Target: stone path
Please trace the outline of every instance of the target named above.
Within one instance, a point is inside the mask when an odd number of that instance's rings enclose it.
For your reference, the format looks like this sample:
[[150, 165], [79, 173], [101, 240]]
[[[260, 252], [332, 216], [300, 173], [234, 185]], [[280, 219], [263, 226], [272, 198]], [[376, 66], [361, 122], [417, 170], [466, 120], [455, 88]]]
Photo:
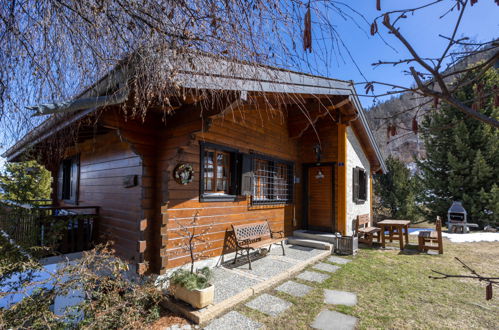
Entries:
[[331, 290], [324, 290], [325, 299], [325, 303], [329, 304], [340, 305], [353, 306], [357, 304], [357, 295], [353, 293], [343, 291]]
[[[304, 297], [312, 291], [314, 283], [322, 283], [338, 270], [344, 265], [352, 261], [348, 259], [332, 256], [327, 259], [328, 262], [322, 262], [316, 264], [311, 269], [321, 271], [321, 272], [307, 270], [302, 272], [295, 277], [297, 279], [311, 283], [313, 285], [308, 285], [291, 280], [283, 283], [274, 289], [275, 291], [282, 292], [294, 297]], [[293, 306], [293, 303], [268, 293], [263, 293], [246, 303], [245, 306], [258, 311], [271, 317], [277, 317]], [[316, 329], [332, 329], [333, 324], [335, 329], [355, 329], [359, 320], [352, 316], [327, 309], [325, 309], [318, 314], [313, 322], [310, 326]], [[264, 327], [264, 325], [236, 311], [232, 311], [212, 321], [205, 329], [259, 329]], [[357, 302], [357, 295], [353, 293], [342, 291], [324, 289], [324, 303], [330, 305], [339, 305], [354, 306]], [[238, 270], [238, 271], [265, 278], [270, 275], [265, 273], [265, 267], [259, 267], [257, 271]], [[223, 279], [229, 284], [234, 284], [231, 280], [230, 275]], [[272, 260], [265, 260], [260, 262], [262, 266]], [[335, 265], [329, 263], [335, 263]], [[330, 273], [326, 274], [322, 272]]]
[[267, 294], [263, 294], [245, 304], [248, 307], [259, 311], [262, 313], [272, 316], [277, 316], [292, 306], [292, 303], [277, 297]]
[[328, 261], [333, 263], [340, 264], [346, 264], [352, 261], [352, 260], [347, 259], [335, 256], [332, 256], [328, 258]]
[[286, 293], [292, 296], [297, 297], [302, 297], [308, 294], [312, 289], [310, 286], [292, 281], [289, 281], [282, 284], [275, 289], [275, 290]]
[[325, 280], [329, 278], [329, 276], [325, 274], [320, 273], [311, 271], [304, 271], [304, 272], [298, 275], [297, 278], [303, 280], [313, 282], [321, 283], [325, 281]]
[[315, 329], [321, 329], [328, 330], [332, 329], [339, 330], [346, 330], [355, 329], [358, 321], [358, 319], [354, 317], [334, 311], [328, 310], [323, 310], [319, 314], [314, 321], [310, 326]]
[[264, 326], [260, 323], [255, 321], [247, 317], [242, 314], [235, 311], [232, 311], [219, 318], [214, 320], [207, 326], [203, 329], [209, 330], [230, 329], [249, 329], [247, 330], [255, 329], [259, 329]]
[[337, 271], [337, 270], [341, 268], [338, 266], [332, 265], [328, 263], [319, 263], [314, 266], [311, 268], [318, 270], [324, 271], [326, 272], [333, 273]]

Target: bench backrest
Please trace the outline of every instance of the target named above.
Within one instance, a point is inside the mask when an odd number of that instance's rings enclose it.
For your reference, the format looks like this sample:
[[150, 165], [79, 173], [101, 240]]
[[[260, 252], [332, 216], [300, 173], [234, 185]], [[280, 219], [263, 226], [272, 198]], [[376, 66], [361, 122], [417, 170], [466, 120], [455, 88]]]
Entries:
[[440, 238], [441, 236], [442, 226], [442, 222], [440, 216], [437, 216], [436, 225], [436, 231], [438, 234]]
[[264, 239], [271, 239], [271, 233], [269, 225], [267, 221], [262, 221], [254, 223], [241, 225], [232, 225], [233, 230], [237, 241], [241, 242], [261, 240]]
[[356, 220], [354, 220], [354, 227], [353, 229], [355, 234], [357, 234], [359, 230], [359, 228], [364, 228], [369, 227], [369, 222], [370, 219], [369, 214], [360, 214], [362, 215], [358, 215]]

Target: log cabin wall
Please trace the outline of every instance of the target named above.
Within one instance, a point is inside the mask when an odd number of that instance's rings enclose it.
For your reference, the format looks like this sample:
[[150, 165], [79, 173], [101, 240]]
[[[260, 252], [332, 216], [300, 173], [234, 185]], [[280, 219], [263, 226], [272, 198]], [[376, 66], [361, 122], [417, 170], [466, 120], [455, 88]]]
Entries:
[[[93, 139], [87, 140], [67, 150], [66, 156], [80, 154], [80, 174], [78, 206], [100, 206], [100, 216], [96, 227], [101, 241], [113, 241], [115, 250], [118, 255], [134, 263], [140, 261], [136, 243], [139, 239], [138, 222], [142, 214], [141, 197], [141, 189], [140, 185], [142, 173], [142, 160], [132, 149], [130, 145], [122, 140], [115, 131], [102, 135], [97, 136]], [[134, 187], [124, 188], [124, 177], [135, 175], [138, 179], [140, 184]], [[65, 204], [59, 201], [60, 206]]]
[[[163, 142], [159, 166], [159, 180], [162, 184], [162, 228], [161, 271], [190, 262], [189, 254], [180, 247], [185, 241], [179, 233], [179, 223], [188, 224], [194, 215], [199, 214], [198, 230], [211, 227], [204, 237], [209, 243], [200, 245], [197, 250], [205, 250], [204, 257], [217, 256], [227, 252], [227, 230], [231, 230], [231, 225], [268, 220], [273, 230], [284, 230], [288, 235], [301, 224], [301, 184], [294, 184], [294, 204], [253, 206], [245, 196], [239, 196], [234, 202], [200, 202], [199, 196], [200, 186], [200, 142], [209, 142], [237, 149], [241, 152], [249, 153], [250, 151], [293, 162], [295, 175], [301, 177], [301, 158], [298, 151], [298, 142], [289, 138], [285, 115], [280, 111], [259, 107], [258, 109], [247, 106], [233, 110], [223, 116], [212, 116], [209, 121], [202, 122], [198, 119], [168, 128], [162, 137]], [[195, 176], [193, 181], [185, 186], [175, 182], [172, 172], [177, 163], [191, 163], [194, 168]]]
[[141, 167], [139, 185], [139, 193], [136, 201], [140, 206], [140, 212], [136, 215], [136, 228], [137, 236], [135, 244], [137, 271], [141, 274], [148, 272], [159, 272], [161, 262], [159, 257], [161, 218], [159, 197], [157, 193], [160, 183], [157, 176], [160, 153], [159, 147], [161, 143], [161, 132], [165, 130], [166, 124], [161, 117], [152, 113], [146, 117], [135, 118], [124, 115], [118, 107], [107, 111], [103, 114], [101, 120], [106, 127], [114, 129], [119, 138], [127, 143], [132, 150], [138, 155], [141, 161]]

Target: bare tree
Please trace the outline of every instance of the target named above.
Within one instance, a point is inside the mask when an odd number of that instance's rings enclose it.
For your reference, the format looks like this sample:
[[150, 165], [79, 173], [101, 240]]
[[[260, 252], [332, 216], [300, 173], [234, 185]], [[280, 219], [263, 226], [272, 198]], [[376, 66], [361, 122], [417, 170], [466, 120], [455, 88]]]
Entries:
[[[112, 92], [128, 94], [129, 115], [143, 115], [152, 104], [168, 112], [172, 111], [171, 95], [180, 89], [177, 78], [186, 65], [195, 66], [200, 54], [206, 52], [228, 59], [247, 62], [254, 66], [265, 64], [310, 71], [315, 67], [324, 67], [331, 59], [331, 51], [341, 56], [343, 42], [330, 21], [336, 17], [361, 19], [361, 15], [340, 1], [313, 0], [307, 6], [300, 0], [283, 1], [239, 0], [222, 1], [208, 0], [140, 0], [134, 1], [112, 0], [17, 0], [0, 2], [0, 123], [5, 134], [4, 142], [9, 143], [40, 122], [41, 118], [31, 118], [32, 112], [25, 110], [27, 105], [65, 100], [77, 95], [118, 65], [131, 64], [133, 71], [126, 72], [129, 84]], [[313, 57], [306, 54], [302, 46], [303, 19], [308, 7], [316, 31], [327, 43], [314, 45]], [[226, 70], [238, 70], [236, 65]]]
[[[495, 40], [483, 43], [474, 43], [469, 41], [469, 36], [458, 37], [458, 32], [465, 14], [479, 0], [454, 0], [450, 1], [438, 0], [432, 0], [418, 6], [385, 12], [374, 19], [370, 31], [373, 36], [381, 32], [378, 27], [379, 23], [386, 28], [386, 32], [394, 36], [410, 54], [410, 58], [394, 61], [379, 61], [373, 65], [377, 66], [392, 65], [406, 66], [406, 73], [413, 77], [415, 84], [411, 86], [402, 86], [393, 84], [389, 82], [367, 81], [365, 85], [366, 94], [370, 92], [374, 94], [374, 88], [376, 84], [390, 87], [393, 89], [385, 94], [390, 95], [409, 92], [422, 97], [430, 97], [433, 101], [433, 108], [437, 107], [440, 101], [445, 102], [473, 118], [499, 128], [499, 122], [497, 118], [488, 117], [480, 112], [482, 101], [487, 95], [478, 87], [475, 99], [469, 104], [459, 101], [455, 96], [455, 92], [466, 85], [472, 84], [479, 80], [487, 70], [495, 65], [499, 60], [499, 42]], [[448, 41], [447, 45], [438, 57], [427, 57], [417, 52], [402, 30], [403, 22], [416, 12], [428, 9], [442, 3], [448, 4], [448, 9], [439, 17], [442, 19], [453, 12], [457, 12], [451, 36], [438, 35]], [[464, 58], [488, 51], [492, 55], [484, 61], [460, 68], [456, 67]], [[417, 108], [422, 109], [428, 106], [428, 101], [422, 101]], [[381, 12], [382, 6], [381, 0], [376, 0], [377, 9]], [[401, 111], [408, 111], [406, 108]], [[499, 1], [495, 1], [499, 6]]]
[[[125, 93], [128, 97], [128, 115], [144, 116], [152, 104], [166, 113], [173, 111], [171, 96], [184, 93], [178, 82], [178, 77], [187, 64], [195, 66], [200, 54], [207, 52], [228, 59], [247, 62], [254, 66], [271, 65], [313, 73], [323, 73], [335, 60], [353, 57], [336, 28], [336, 24], [351, 24], [362, 30], [369, 31], [370, 24], [363, 15], [343, 1], [317, 0], [279, 0], [273, 1], [247, 0], [138, 0], [134, 1], [112, 0], [14, 0], [0, 2], [0, 123], [4, 144], [9, 144], [43, 120], [39, 117], [31, 118], [32, 112], [25, 109], [26, 105], [65, 100], [76, 96], [117, 66], [131, 64], [134, 70], [126, 72], [127, 84], [111, 91], [118, 97]], [[452, 104], [469, 115], [497, 127], [497, 119], [484, 117], [476, 107], [460, 103], [453, 97], [453, 91], [460, 85], [473, 82], [458, 80], [463, 72], [453, 73], [451, 78], [444, 69], [460, 57], [482, 51], [482, 46], [497, 47], [497, 43], [472, 44], [456, 36], [462, 17], [477, 0], [429, 0], [426, 4], [416, 7], [387, 12], [377, 18], [371, 26], [371, 34], [383, 38], [377, 23], [384, 25], [411, 52], [412, 58], [396, 62], [381, 62], [377, 64], [406, 64], [417, 85], [413, 88], [384, 83], [396, 89], [390, 93], [410, 91]], [[449, 44], [440, 57], [435, 59], [425, 58], [415, 51], [398, 26], [409, 14], [437, 4], [447, 3], [450, 11], [459, 10], [455, 32], [448, 38]], [[492, 59], [470, 70], [484, 70], [494, 64]], [[460, 54], [452, 51], [453, 47], [465, 45], [471, 50]], [[376, 83], [365, 80], [366, 92], [372, 92]], [[226, 70], [238, 70], [236, 64]], [[416, 62], [424, 71], [413, 67]], [[381, 1], [377, 0], [377, 7], [381, 9]]]
[[468, 275], [461, 275], [445, 274], [445, 273], [433, 270], [431, 271], [441, 276], [429, 276], [429, 278], [439, 280], [439, 279], [458, 278], [468, 278], [478, 280], [478, 281], [487, 283], [486, 288], [486, 300], [491, 300], [493, 296], [493, 285], [499, 285], [499, 277], [493, 277], [485, 276], [478, 274], [478, 272], [471, 268], [458, 258], [454, 258], [468, 271], [472, 274]]
[[180, 237], [176, 246], [175, 255], [179, 256], [183, 256], [187, 253], [189, 255], [191, 262], [190, 272], [194, 274], [194, 266], [197, 261], [208, 258], [207, 253], [212, 244], [212, 243], [205, 239], [205, 235], [212, 229], [213, 225], [211, 224], [204, 226], [206, 228], [201, 228], [199, 221], [199, 212], [196, 212], [188, 223], [183, 223], [182, 221], [175, 219], [175, 222], [177, 226], [176, 231]]

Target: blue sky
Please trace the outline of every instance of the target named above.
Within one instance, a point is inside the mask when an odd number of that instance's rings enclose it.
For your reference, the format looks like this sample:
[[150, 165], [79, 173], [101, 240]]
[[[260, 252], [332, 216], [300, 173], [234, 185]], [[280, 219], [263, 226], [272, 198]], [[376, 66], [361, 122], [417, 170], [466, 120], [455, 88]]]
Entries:
[[[368, 80], [382, 81], [406, 86], [410, 86], [413, 82], [411, 77], [404, 75], [403, 71], [407, 66], [394, 67], [390, 66], [385, 66], [374, 68], [371, 64], [379, 60], [398, 60], [408, 56], [404, 48], [397, 40], [386, 33], [386, 29], [379, 23], [379, 30], [388, 43], [399, 52], [396, 52], [382, 42], [381, 38], [370, 36], [368, 32], [369, 25], [365, 24], [365, 31], [360, 30], [351, 22], [346, 21], [337, 15], [333, 15], [332, 20], [343, 41], [352, 55], [360, 70]], [[443, 5], [439, 5], [420, 11], [415, 16], [410, 16], [400, 24], [401, 31], [423, 57], [431, 57], [438, 56], [446, 46], [446, 41], [437, 35], [442, 34], [448, 36], [452, 33], [457, 12], [454, 12], [442, 19], [438, 19], [446, 10], [450, 2], [444, 0]], [[457, 35], [461, 36], [466, 35], [478, 41], [489, 41], [499, 36], [499, 9], [494, 0], [480, 0], [473, 7], [469, 7]], [[364, 81], [363, 77], [344, 51], [345, 58], [333, 57], [329, 64], [318, 67], [315, 73], [339, 79], [359, 81]], [[375, 8], [375, 0], [353, 0], [344, 2], [363, 14], [368, 21], [372, 22], [373, 18], [380, 14]], [[401, 9], [401, 6], [418, 5], [428, 1], [381, 0], [382, 12], [395, 9]], [[362, 98], [363, 106], [368, 109], [372, 104], [372, 98]], [[320, 31], [313, 30], [313, 38], [320, 38]], [[357, 90], [359, 94], [363, 93], [363, 86], [359, 85]], [[0, 169], [2, 169], [4, 161], [0, 156]], [[377, 86], [375, 92], [379, 93], [383, 90]], [[0, 149], [0, 155], [5, 150]]]
[[[409, 57], [406, 50], [395, 38], [387, 34], [385, 27], [378, 22], [379, 31], [388, 42], [398, 53], [383, 43], [379, 37], [372, 37], [339, 19], [336, 27], [359, 67], [368, 80], [374, 80], [410, 86], [414, 80], [402, 72], [408, 66], [385, 66], [374, 68], [370, 65], [379, 60], [396, 60]], [[457, 12], [453, 12], [442, 19], [438, 19], [448, 7], [450, 1], [445, 1], [443, 5], [437, 5], [419, 12], [413, 16], [409, 16], [398, 25], [402, 33], [411, 43], [422, 57], [434, 57], [440, 55], [447, 45], [446, 41], [437, 35], [451, 36]], [[488, 41], [499, 37], [499, 9], [494, 0], [481, 0], [472, 7], [468, 7], [457, 35], [461, 36], [465, 35], [478, 41]], [[331, 77], [348, 80], [363, 81], [362, 77], [351, 61], [330, 63], [329, 68], [324, 68], [324, 73]], [[375, 0], [355, 0], [347, 2], [351, 7], [364, 14], [369, 23], [381, 13], [375, 10]], [[420, 1], [382, 0], [382, 12], [404, 8], [400, 6], [420, 5], [428, 1]], [[364, 98], [363, 105], [367, 108], [372, 104], [372, 100]], [[363, 86], [357, 86], [358, 94], [363, 93]], [[376, 92], [381, 91], [378, 87]]]

